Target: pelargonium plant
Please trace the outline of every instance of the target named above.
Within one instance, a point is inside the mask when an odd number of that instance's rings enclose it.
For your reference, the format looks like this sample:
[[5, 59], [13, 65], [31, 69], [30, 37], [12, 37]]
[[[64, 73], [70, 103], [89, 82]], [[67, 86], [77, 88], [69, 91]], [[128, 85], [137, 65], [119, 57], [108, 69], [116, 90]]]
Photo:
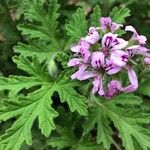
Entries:
[[[147, 40], [145, 36], [138, 34], [134, 27], [130, 26], [125, 26], [125, 32], [132, 32], [132, 35], [128, 41], [118, 36], [117, 32], [120, 28], [124, 28], [122, 24], [118, 24], [112, 21], [111, 17], [101, 17], [100, 20], [100, 26], [96, 27], [90, 27], [87, 36], [81, 38], [79, 42], [71, 47], [71, 50], [74, 54], [74, 58], [68, 62], [68, 66], [77, 68], [79, 70], [71, 76], [72, 79], [76, 79], [81, 81], [86, 80], [92, 78], [93, 87], [92, 89], [92, 93], [97, 93], [101, 96], [103, 96], [110, 99], [115, 96], [119, 94], [120, 92], [129, 93], [136, 91], [138, 87], [138, 81], [137, 76], [133, 68], [133, 62], [135, 62], [135, 56], [137, 55], [141, 56], [142, 55], [144, 56], [144, 60], [146, 64], [150, 64], [150, 55], [147, 48], [145, 46]], [[118, 74], [123, 71], [127, 72], [130, 83], [129, 85], [122, 85], [121, 80], [117, 79]], [[105, 82], [109, 76], [110, 79], [108, 83]]]
[[[149, 102], [150, 94], [149, 90], [150, 84], [150, 78], [149, 76], [150, 70], [149, 66], [150, 62], [149, 43], [146, 44], [146, 37], [140, 34], [130, 25], [122, 26], [126, 22], [126, 18], [130, 16], [130, 9], [122, 7], [114, 7], [108, 17], [103, 17], [101, 9], [97, 5], [88, 15], [82, 8], [72, 7], [69, 10], [64, 1], [60, 0], [61, 5], [59, 5], [57, 0], [26, 0], [20, 1], [13, 0], [13, 2], [3, 1], [7, 11], [19, 5], [19, 9], [16, 10], [19, 19], [16, 23], [19, 31], [20, 41], [14, 48], [14, 56], [11, 58], [16, 65], [16, 73], [14, 72], [9, 76], [9, 72], [5, 72], [0, 77], [0, 150], [18, 150], [23, 149], [27, 150], [31, 149], [36, 150], [122, 150], [150, 150], [150, 111]], [[16, 27], [13, 21], [13, 29]], [[18, 4], [12, 7], [13, 4]]]

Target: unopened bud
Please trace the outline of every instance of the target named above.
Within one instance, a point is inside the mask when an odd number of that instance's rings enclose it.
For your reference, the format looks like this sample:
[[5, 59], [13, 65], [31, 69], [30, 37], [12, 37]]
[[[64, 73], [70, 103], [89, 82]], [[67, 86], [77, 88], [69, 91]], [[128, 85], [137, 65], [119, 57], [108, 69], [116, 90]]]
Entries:
[[48, 65], [48, 69], [49, 73], [53, 78], [57, 78], [58, 74], [59, 76], [59, 72], [60, 72], [55, 59], [55, 56], [53, 56], [50, 61]]

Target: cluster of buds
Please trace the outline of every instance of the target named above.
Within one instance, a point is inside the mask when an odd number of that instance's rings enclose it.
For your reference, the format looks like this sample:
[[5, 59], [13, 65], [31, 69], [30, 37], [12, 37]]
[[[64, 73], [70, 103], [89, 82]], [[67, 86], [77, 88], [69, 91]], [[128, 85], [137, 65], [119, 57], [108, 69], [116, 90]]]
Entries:
[[[136, 30], [131, 26], [126, 26], [125, 29], [126, 32], [132, 32], [133, 34], [131, 38], [127, 41], [123, 39], [118, 37], [118, 35], [114, 33], [119, 30], [124, 25], [112, 22], [111, 18], [107, 17], [106, 18], [102, 17], [100, 20], [100, 27], [90, 27], [87, 37], [82, 37], [79, 42], [71, 47], [71, 51], [74, 52], [74, 58], [68, 62], [68, 66], [77, 68], [78, 69], [71, 77], [72, 79], [83, 80], [92, 79], [93, 88], [91, 93], [97, 93], [101, 96], [110, 99], [115, 96], [122, 92], [128, 93], [133, 92], [138, 88], [138, 80], [135, 72], [132, 67], [132, 63], [135, 55], [144, 55], [144, 60], [146, 64], [150, 64], [150, 54], [148, 53], [148, 49], [144, 46], [146, 43], [146, 37], [138, 34]], [[113, 79], [122, 71], [126, 71], [129, 78], [130, 84], [124, 87], [119, 79]], [[106, 83], [107, 76], [111, 77], [110, 81]]]

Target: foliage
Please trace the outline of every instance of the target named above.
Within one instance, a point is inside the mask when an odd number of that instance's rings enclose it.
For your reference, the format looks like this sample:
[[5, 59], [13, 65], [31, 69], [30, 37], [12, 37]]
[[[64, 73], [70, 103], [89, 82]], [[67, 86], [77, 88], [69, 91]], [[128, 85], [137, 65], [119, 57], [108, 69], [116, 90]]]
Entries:
[[[2, 22], [0, 26], [0, 32], [5, 33], [6, 39], [5, 43], [9, 43], [11, 37], [11, 44], [6, 46], [2, 45], [3, 50], [1, 55], [0, 65], [6, 62], [6, 67], [1, 69], [4, 75], [0, 75], [0, 127], [1, 131], [0, 142], [0, 150], [38, 149], [56, 149], [61, 150], [67, 148], [73, 150], [95, 150], [104, 149], [108, 150], [113, 148], [118, 149], [134, 150], [140, 147], [139, 149], [147, 150], [150, 149], [150, 131], [149, 129], [150, 117], [147, 99], [149, 100], [150, 95], [149, 90], [149, 77], [146, 75], [150, 72], [147, 68], [143, 71], [141, 66], [138, 71], [143, 73], [140, 78], [140, 87], [136, 94], [123, 94], [109, 101], [93, 95], [89, 91], [89, 84], [85, 82], [77, 82], [70, 79], [73, 70], [67, 67], [67, 63], [70, 56], [70, 45], [79, 40], [81, 36], [85, 36], [89, 25], [94, 26], [99, 25], [99, 19], [105, 12], [98, 6], [95, 7], [90, 15], [86, 16], [82, 8], [78, 8], [72, 16], [67, 6], [60, 6], [58, 0], [26, 0], [22, 1], [16, 0], [6, 2], [0, 2], [2, 10], [1, 16], [7, 15], [2, 18]], [[110, 16], [116, 23], [124, 23], [126, 19], [131, 13], [128, 8], [122, 7], [116, 7], [111, 10]], [[16, 9], [18, 21], [12, 22], [8, 12], [11, 8]], [[16, 44], [16, 40], [20, 42], [14, 48], [14, 53], [9, 53], [10, 45]], [[13, 26], [11, 32], [9, 27], [4, 30], [5, 23], [9, 26]], [[7, 67], [11, 63], [11, 73], [7, 72]], [[67, 24], [62, 26], [61, 22], [65, 22], [66, 16], [68, 17]], [[96, 1], [92, 4], [103, 3], [100, 1]], [[13, 63], [8, 60], [12, 57]], [[109, 2], [110, 8], [113, 2]], [[131, 1], [128, 5], [131, 7], [132, 3]], [[77, 7], [71, 6], [75, 9]]]

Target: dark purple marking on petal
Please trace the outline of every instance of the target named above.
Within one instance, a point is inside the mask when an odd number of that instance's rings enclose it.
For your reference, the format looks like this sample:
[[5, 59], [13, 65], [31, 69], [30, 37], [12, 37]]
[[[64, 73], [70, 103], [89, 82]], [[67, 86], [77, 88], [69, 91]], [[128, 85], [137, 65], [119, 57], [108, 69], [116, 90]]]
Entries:
[[122, 61], [125, 62], [129, 61], [128, 60], [128, 55], [122, 55], [124, 56], [120, 56], [122, 57]]

